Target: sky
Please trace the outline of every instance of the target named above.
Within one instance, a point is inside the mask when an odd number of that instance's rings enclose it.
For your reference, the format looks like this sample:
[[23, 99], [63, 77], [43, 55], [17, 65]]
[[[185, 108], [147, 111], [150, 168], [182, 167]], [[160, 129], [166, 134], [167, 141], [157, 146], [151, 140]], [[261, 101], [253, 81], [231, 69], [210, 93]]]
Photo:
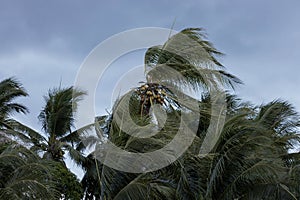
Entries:
[[[34, 0], [0, 0], [0, 80], [13, 76], [21, 82], [31, 97], [19, 99], [31, 110], [27, 116], [19, 115], [15, 116], [18, 120], [41, 132], [41, 125], [36, 118], [44, 105], [43, 97], [49, 89], [61, 85], [65, 87], [73, 85], [80, 67], [84, 60], [97, 45], [113, 35], [133, 28], [153, 27], [172, 28], [178, 31], [190, 27], [199, 27], [204, 28], [209, 40], [213, 43], [216, 48], [226, 54], [220, 59], [228, 71], [241, 79], [245, 83], [237, 87], [235, 93], [245, 100], [258, 104], [266, 103], [276, 99], [288, 100], [300, 112], [299, 76], [300, 52], [300, 1], [296, 0], [198, 0], [175, 1], [159, 0], [145, 1], [125, 0], [97, 1], [63, 0], [42, 1]], [[125, 73], [135, 67], [143, 64], [143, 55], [145, 51], [141, 50], [124, 56], [114, 62], [98, 86], [96, 97], [96, 113], [100, 115], [110, 110], [112, 102], [118, 91], [112, 94], [112, 90]], [[137, 82], [143, 80], [142, 76], [132, 79]]]

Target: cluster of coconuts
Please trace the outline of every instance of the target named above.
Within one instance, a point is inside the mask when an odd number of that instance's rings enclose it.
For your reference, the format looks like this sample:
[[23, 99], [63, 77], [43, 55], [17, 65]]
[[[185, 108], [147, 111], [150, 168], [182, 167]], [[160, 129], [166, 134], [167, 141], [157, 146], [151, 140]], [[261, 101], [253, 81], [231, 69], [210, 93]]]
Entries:
[[156, 83], [147, 83], [137, 88], [136, 91], [139, 96], [141, 101], [143, 105], [148, 106], [152, 104], [158, 104], [163, 105], [166, 94], [165, 89], [160, 85]]

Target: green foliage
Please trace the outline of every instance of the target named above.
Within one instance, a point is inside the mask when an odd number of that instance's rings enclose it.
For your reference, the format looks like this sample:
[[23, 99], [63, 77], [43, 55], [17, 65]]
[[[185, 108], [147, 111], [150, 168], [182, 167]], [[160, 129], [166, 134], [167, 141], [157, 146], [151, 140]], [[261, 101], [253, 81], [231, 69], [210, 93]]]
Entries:
[[51, 164], [51, 169], [53, 177], [53, 181], [55, 186], [55, 189], [59, 192], [61, 196], [60, 198], [68, 200], [68, 199], [73, 200], [80, 200], [83, 196], [83, 192], [82, 187], [79, 181], [75, 175], [68, 169], [67, 170], [66, 166], [59, 162], [53, 162], [52, 166]]
[[0, 128], [9, 128], [9, 124], [11, 115], [15, 112], [20, 113], [27, 113], [28, 111], [26, 107], [24, 105], [14, 102], [15, 99], [19, 97], [23, 97], [28, 96], [27, 92], [25, 90], [22, 86], [16, 79], [12, 78], [8, 78], [0, 82]]
[[[265, 105], [255, 107], [247, 102], [243, 102], [230, 92], [226, 92], [226, 102], [227, 106], [225, 123], [218, 140], [210, 153], [205, 156], [199, 154], [199, 149], [207, 132], [212, 116], [212, 105], [211, 86], [218, 87], [228, 86], [233, 88], [235, 83], [242, 83], [236, 77], [226, 72], [215, 56], [222, 55], [208, 41], [204, 40], [200, 29], [185, 29], [179, 34], [172, 36], [164, 45], [149, 48], [145, 56], [146, 69], [148, 82], [155, 82], [178, 91], [185, 98], [191, 98], [186, 93], [186, 89], [194, 90], [201, 94], [198, 101], [200, 113], [199, 123], [197, 125], [191, 118], [189, 127], [198, 127], [196, 137], [192, 145], [180, 158], [165, 168], [152, 172], [137, 174], [127, 173], [110, 168], [97, 161], [94, 154], [89, 154], [89, 165], [85, 167], [86, 173], [82, 182], [85, 189], [86, 199], [221, 199], [299, 199], [299, 189], [300, 183], [298, 178], [299, 172], [299, 153], [290, 153], [291, 148], [299, 144], [299, 116], [293, 107], [285, 101], [276, 100]], [[171, 101], [161, 106], [166, 112], [166, 122], [161, 130], [154, 136], [142, 139], [134, 137], [123, 132], [122, 127], [115, 123], [114, 118], [122, 119], [121, 114], [129, 110], [125, 107], [119, 106], [119, 102], [126, 97], [121, 97], [115, 104], [111, 115], [101, 123], [102, 134], [107, 136], [109, 140], [119, 147], [132, 152], [148, 152], [159, 149], [172, 140], [178, 131], [181, 113], [190, 116], [196, 111], [185, 102], [174, 106], [175, 101]], [[130, 117], [140, 126], [151, 125], [157, 129], [158, 124], [154, 122], [152, 113], [147, 112], [141, 115], [140, 107], [144, 106], [138, 93], [133, 92], [129, 104]], [[172, 76], [170, 69], [178, 71], [184, 76], [185, 80]], [[185, 38], [193, 39], [192, 43]], [[168, 94], [170, 98], [174, 94]]]
[[27, 149], [19, 145], [14, 142], [8, 143], [0, 143], [0, 199], [12, 200], [25, 199], [57, 199], [58, 194], [54, 187], [52, 180], [52, 175], [47, 161], [43, 160], [33, 153]]
[[76, 110], [76, 104], [80, 101], [82, 97], [85, 93], [81, 91], [77, 90], [72, 87], [62, 89], [61, 88], [55, 89], [49, 91], [47, 96], [44, 97], [46, 104], [39, 115], [39, 119], [42, 124], [42, 127], [47, 134], [51, 137], [53, 136], [58, 137], [62, 137], [66, 135], [70, 131], [70, 127], [72, 127], [74, 121], [74, 117], [73, 115]]
[[[22, 153], [30, 152], [30, 156], [34, 156], [34, 161], [45, 164], [48, 177], [46, 177], [42, 174], [34, 174], [38, 169], [32, 167], [30, 162], [27, 166], [26, 159], [22, 160], [22, 155], [19, 163], [25, 165], [24, 170], [28, 165], [28, 175], [37, 175], [36, 179], [28, 180], [29, 187], [33, 191], [28, 191], [28, 195], [32, 195], [37, 198], [48, 199], [53, 197], [47, 191], [43, 191], [43, 187], [48, 190], [46, 187], [51, 186], [55, 192], [55, 198], [59, 197], [66, 199], [81, 199], [83, 194], [80, 182], [76, 179], [75, 175], [70, 172], [63, 163], [64, 152], [68, 151], [73, 159], [80, 163], [84, 158], [80, 151], [77, 151], [73, 145], [78, 144], [80, 135], [85, 130], [85, 126], [81, 130], [71, 131], [74, 121], [74, 115], [78, 101], [80, 100], [85, 93], [72, 87], [61, 89], [61, 88], [50, 90], [47, 97], [45, 97], [46, 104], [40, 113], [39, 118], [43, 126], [44, 133], [40, 133], [15, 120], [7, 118], [12, 111], [25, 112], [26, 108], [19, 104], [15, 103], [7, 103], [16, 97], [28, 95], [24, 91], [20, 84], [12, 79], [8, 79], [0, 82], [0, 89], [11, 91], [9, 92], [3, 92], [2, 95], [3, 102], [0, 107], [3, 112], [3, 117], [5, 124], [2, 129], [4, 133], [20, 140], [22, 144], [26, 145], [30, 150], [23, 147], [18, 147]], [[16, 190], [6, 186], [3, 195], [18, 195], [23, 198], [21, 194]], [[39, 197], [40, 194], [33, 190], [39, 190], [44, 193], [44, 197]], [[17, 171], [5, 171], [2, 173], [8, 176], [9, 174]], [[45, 159], [40, 158], [36, 153], [42, 153]], [[40, 178], [47, 182], [37, 182]], [[7, 165], [0, 165], [0, 167], [9, 168]], [[13, 158], [12, 162], [17, 161]]]
[[63, 161], [65, 151], [69, 152], [71, 157], [78, 163], [81, 163], [84, 159], [80, 152], [76, 152], [76, 148], [73, 146], [80, 142], [80, 136], [85, 130], [84, 126], [82, 129], [72, 131], [74, 123], [74, 116], [78, 102], [80, 101], [85, 93], [72, 87], [63, 89], [61, 88], [50, 90], [47, 96], [45, 96], [45, 106], [40, 113], [39, 117], [44, 133], [40, 133], [23, 124], [14, 120], [10, 122], [10, 129], [6, 130], [7, 133], [21, 139], [25, 143], [31, 146], [31, 150], [38, 152], [42, 152], [45, 158], [57, 161]]

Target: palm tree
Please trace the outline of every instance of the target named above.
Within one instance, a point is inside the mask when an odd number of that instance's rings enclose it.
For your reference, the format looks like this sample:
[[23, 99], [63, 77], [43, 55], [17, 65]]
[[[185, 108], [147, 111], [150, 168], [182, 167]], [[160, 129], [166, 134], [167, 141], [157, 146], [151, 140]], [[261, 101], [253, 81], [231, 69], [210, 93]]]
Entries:
[[[216, 87], [222, 86], [226, 84], [233, 88], [235, 83], [242, 83], [239, 79], [232, 75], [225, 72], [223, 67], [214, 56], [222, 55], [207, 41], [202, 39], [203, 35], [200, 29], [186, 29], [171, 37], [164, 45], [152, 47], [147, 50], [145, 57], [146, 72], [147, 82], [133, 91], [130, 100], [130, 116], [135, 119], [135, 123], [142, 125], [151, 123], [150, 109], [154, 104], [158, 104], [167, 111], [167, 121], [163, 130], [155, 137], [140, 140], [129, 136], [121, 130], [121, 128], [114, 122], [114, 118], [121, 118], [118, 114], [122, 114], [127, 111], [120, 106], [121, 99], [117, 102], [114, 108], [118, 108], [120, 111], [113, 109], [112, 115], [108, 117], [107, 124], [104, 129], [104, 135], [108, 135], [110, 140], [117, 145], [130, 151], [139, 152], [145, 152], [154, 150], [162, 147], [171, 140], [178, 130], [180, 112], [189, 112], [194, 111], [192, 107], [184, 102], [179, 103], [177, 98], [173, 91], [183, 96], [183, 98], [194, 99], [185, 92], [186, 88], [198, 92], [202, 90], [209, 91], [211, 86]], [[107, 178], [116, 174], [124, 178], [125, 185], [136, 177], [128, 174], [116, 171], [105, 166], [101, 166], [102, 177], [99, 182], [93, 185], [101, 185], [101, 192], [97, 191], [103, 199], [105, 195], [109, 199], [119, 195], [118, 194], [120, 187], [113, 187], [115, 191], [109, 189], [111, 184], [118, 185], [117, 183], [111, 183], [111, 179], [107, 180], [105, 172], [111, 173]], [[155, 195], [163, 195], [158, 193]], [[93, 178], [97, 181], [99, 179]]]
[[297, 199], [296, 194], [289, 189], [289, 185], [284, 179], [284, 177], [289, 177], [288, 170], [289, 170], [284, 158], [289, 155], [289, 150], [293, 147], [292, 143], [299, 141], [299, 135], [295, 132], [299, 126], [298, 117], [292, 106], [285, 102], [281, 101], [274, 101], [257, 109], [253, 108], [251, 112], [240, 112], [228, 117], [215, 153], [210, 173], [206, 196], [213, 199]]
[[0, 127], [1, 129], [5, 128], [9, 128], [9, 123], [10, 123], [12, 119], [10, 118], [12, 114], [16, 113], [14, 112], [20, 113], [24, 113], [24, 114], [28, 112], [27, 108], [21, 104], [14, 102], [15, 99], [19, 97], [24, 97], [28, 96], [27, 92], [24, 89], [20, 83], [14, 78], [9, 78], [0, 82]]
[[[96, 159], [99, 153], [103, 152], [96, 151], [88, 156], [90, 162], [86, 162], [86, 173], [82, 182], [84, 187], [86, 199], [221, 199], [299, 199], [299, 181], [295, 178], [299, 171], [299, 157], [297, 153], [291, 154], [290, 150], [300, 140], [297, 131], [299, 124], [299, 117], [291, 105], [283, 101], [275, 101], [263, 106], [256, 107], [248, 103], [241, 102], [237, 97], [227, 92], [225, 98], [227, 109], [226, 109], [224, 126], [217, 141], [208, 155], [199, 155], [200, 147], [208, 133], [210, 120], [213, 116], [212, 99], [212, 91], [227, 86], [232, 89], [236, 83], [242, 83], [239, 79], [225, 71], [224, 67], [217, 60], [215, 56], [222, 55], [208, 41], [204, 40], [200, 29], [186, 29], [171, 37], [164, 45], [149, 48], [145, 56], [147, 83], [130, 92], [129, 115], [135, 123], [143, 126], [147, 125], [160, 126], [153, 120], [160, 117], [157, 113], [153, 114], [151, 107], [156, 104], [166, 111], [166, 121], [162, 129], [154, 136], [147, 138], [138, 138], [127, 134], [115, 119], [122, 119], [122, 115], [129, 110], [121, 102], [126, 96], [121, 97], [115, 104], [112, 113], [99, 123], [102, 134], [117, 146], [131, 152], [150, 152], [162, 148], [172, 140], [178, 131], [181, 116], [184, 112], [186, 117], [193, 116], [193, 112], [201, 112], [199, 122], [195, 125], [194, 120], [190, 120], [189, 127], [198, 127], [196, 135], [191, 146], [175, 161], [166, 167], [152, 172], [142, 173], [130, 173], [117, 170], [103, 164]], [[195, 99], [185, 92], [188, 89], [194, 90], [198, 97], [194, 102], [198, 102], [199, 110], [184, 101], [178, 101], [178, 94], [187, 99]]]
[[[61, 148], [71, 148], [67, 143], [70, 141], [75, 142], [75, 137], [80, 138], [77, 134], [70, 135], [59, 132], [62, 140], [66, 140], [66, 144], [60, 145], [57, 140], [47, 141], [45, 135], [39, 133], [15, 120], [9, 117], [15, 112], [22, 113], [28, 113], [27, 108], [21, 104], [12, 101], [19, 96], [28, 96], [21, 84], [13, 78], [10, 78], [0, 82], [0, 126], [1, 130], [0, 135], [0, 172], [1, 176], [0, 199], [26, 199], [30, 198], [41, 199], [54, 199], [63, 198], [80, 199], [82, 194], [81, 185], [73, 174], [61, 163], [62, 157], [55, 156], [55, 151], [59, 155], [63, 154], [62, 150], [58, 148], [51, 149], [46, 145], [57, 146], [61, 145]], [[40, 118], [46, 117], [43, 123], [46, 130], [50, 120], [56, 120], [63, 123], [62, 119], [69, 121], [63, 125], [53, 121], [52, 124], [56, 124], [56, 128], [60, 129], [64, 126], [72, 126], [72, 106], [76, 106], [77, 102], [84, 93], [78, 90], [73, 90], [72, 88], [51, 90], [47, 99], [46, 97], [47, 104], [41, 113]], [[27, 147], [30, 146], [32, 150], [46, 152], [44, 156], [48, 160], [42, 159], [38, 155], [21, 145], [22, 144]], [[14, 142], [8, 135], [15, 136], [20, 139], [19, 143]], [[72, 150], [76, 153], [77, 158], [81, 156], [79, 152]], [[52, 132], [52, 138], [58, 137], [53, 135], [57, 133]], [[48, 159], [57, 160], [61, 162], [54, 162]], [[62, 136], [69, 136], [66, 139]]]
[[[149, 199], [299, 199], [299, 180], [296, 176], [299, 172], [299, 153], [290, 154], [289, 150], [300, 138], [295, 132], [299, 126], [298, 117], [293, 108], [287, 102], [275, 101], [257, 108], [247, 104], [241, 103], [231, 97], [227, 100], [235, 103], [234, 107], [230, 107], [226, 122], [219, 141], [214, 150], [205, 157], [199, 156], [197, 148], [191, 147], [180, 159], [163, 169], [149, 173], [133, 174], [118, 171], [101, 164], [98, 160], [91, 163], [93, 170], [88, 171], [83, 180], [83, 184], [99, 199], [103, 198], [112, 199], [138, 199], [142, 197]], [[127, 150], [143, 150], [136, 140], [132, 145], [128, 145]], [[115, 138], [115, 142], [121, 144], [129, 141], [126, 137], [122, 143], [120, 138]], [[194, 146], [200, 145], [196, 141]], [[150, 145], [148, 140], [145, 144]]]
[[76, 111], [76, 106], [85, 94], [86, 93], [72, 87], [66, 88], [58, 88], [49, 91], [47, 96], [45, 96], [45, 105], [38, 117], [39, 121], [41, 122], [44, 133], [40, 133], [19, 122], [15, 122], [11, 124], [13, 130], [8, 133], [20, 138], [23, 141], [31, 146], [31, 150], [43, 153], [43, 157], [52, 160], [63, 162], [64, 152], [68, 151], [71, 157], [79, 164], [84, 158], [80, 152], [76, 150], [76, 145], [80, 140], [80, 135], [82, 132], [78, 130], [72, 130], [74, 123], [74, 115]]

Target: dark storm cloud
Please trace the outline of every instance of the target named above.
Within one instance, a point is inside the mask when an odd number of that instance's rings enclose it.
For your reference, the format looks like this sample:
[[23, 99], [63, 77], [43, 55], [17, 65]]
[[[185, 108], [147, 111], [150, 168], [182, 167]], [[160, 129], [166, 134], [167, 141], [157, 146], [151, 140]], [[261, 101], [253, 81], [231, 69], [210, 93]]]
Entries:
[[[76, 0], [74, 1], [30, 1], [5, 1], [1, 3], [0, 12], [0, 37], [2, 44], [0, 48], [2, 52], [17, 49], [28, 46], [33, 47], [38, 47], [51, 48], [52, 42], [58, 39], [62, 39], [65, 44], [74, 52], [78, 52], [89, 53], [85, 50], [90, 49], [103, 40], [113, 34], [132, 28], [147, 26], [171, 26], [176, 13], [169, 16], [165, 13], [170, 11], [170, 9], [166, 10], [154, 4], [148, 3], [141, 3], [138, 1], [134, 4], [130, 1], [108, 1], [104, 3], [100, 1], [90, 1], [84, 2]], [[171, 5], [163, 3], [166, 9]]]

